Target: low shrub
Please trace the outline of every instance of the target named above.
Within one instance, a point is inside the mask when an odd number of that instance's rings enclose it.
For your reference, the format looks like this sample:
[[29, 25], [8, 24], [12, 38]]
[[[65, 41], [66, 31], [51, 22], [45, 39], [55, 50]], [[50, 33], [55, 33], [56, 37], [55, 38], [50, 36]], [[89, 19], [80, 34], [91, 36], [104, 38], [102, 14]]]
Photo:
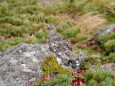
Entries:
[[64, 68], [59, 64], [58, 63], [55, 56], [51, 55], [53, 56], [49, 56], [45, 58], [47, 59], [42, 63], [41, 67], [43, 71], [43, 75], [47, 76], [52, 75], [50, 76], [57, 74], [67, 74], [67, 75], [71, 74], [72, 70]]
[[56, 75], [58, 76], [52, 79], [53, 80], [46, 82], [42, 82], [44, 81], [39, 80], [37, 85], [40, 86], [66, 86], [71, 85], [71, 83], [73, 78], [74, 77], [63, 74], [58, 74], [60, 75]]
[[103, 57], [102, 60], [103, 62], [110, 63], [115, 63], [115, 53], [110, 53], [110, 55], [108, 56]]
[[111, 34], [105, 35], [100, 35], [99, 38], [100, 45], [104, 50], [105, 48], [105, 54], [110, 54], [108, 53], [114, 52], [115, 46], [115, 33], [113, 32], [109, 33]]
[[108, 70], [104, 71], [106, 70], [97, 69], [95, 70], [88, 70], [85, 74], [84, 72], [83, 78], [84, 76], [85, 84], [88, 86], [113, 86], [114, 81], [112, 76], [114, 76], [114, 73], [111, 71], [106, 71]]

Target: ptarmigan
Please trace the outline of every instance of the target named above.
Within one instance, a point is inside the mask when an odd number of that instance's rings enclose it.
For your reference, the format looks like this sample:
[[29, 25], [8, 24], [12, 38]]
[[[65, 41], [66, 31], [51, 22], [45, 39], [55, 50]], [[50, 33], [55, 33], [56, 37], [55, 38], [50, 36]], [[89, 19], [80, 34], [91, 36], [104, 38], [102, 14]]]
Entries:
[[56, 33], [55, 29], [56, 29], [54, 25], [50, 24], [46, 24], [46, 27], [50, 30], [47, 40], [49, 45], [49, 49], [50, 48], [52, 52], [54, 52], [56, 56], [62, 60], [67, 61], [69, 62], [65, 63], [69, 65], [70, 63], [73, 69], [74, 68], [77, 66], [79, 66], [81, 61], [80, 62], [81, 58], [79, 58], [79, 56], [75, 54], [74, 54], [71, 44], [68, 40], [64, 38], [60, 35]]

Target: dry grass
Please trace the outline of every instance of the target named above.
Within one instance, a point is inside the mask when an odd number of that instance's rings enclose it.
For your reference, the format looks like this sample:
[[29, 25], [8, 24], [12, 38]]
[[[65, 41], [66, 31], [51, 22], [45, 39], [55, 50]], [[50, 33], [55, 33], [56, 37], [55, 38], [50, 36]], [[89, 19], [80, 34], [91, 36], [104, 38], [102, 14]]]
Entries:
[[99, 29], [102, 25], [103, 27], [103, 25], [106, 21], [102, 16], [101, 14], [97, 14], [90, 12], [92, 13], [88, 13], [84, 15], [78, 17], [77, 21], [76, 19], [77, 22], [76, 22], [79, 27], [81, 28], [81, 32], [84, 34], [96, 34], [94, 32], [98, 30], [96, 29]]
[[59, 21], [62, 22], [70, 22], [71, 24], [75, 24], [75, 20], [73, 19], [72, 19], [71, 15], [69, 15], [65, 13], [66, 14], [59, 14], [58, 17]]
[[72, 18], [71, 15], [64, 13], [66, 14], [56, 14], [58, 15], [54, 17], [56, 17], [56, 20], [58, 20], [57, 27], [58, 28], [62, 27], [62, 25], [69, 25], [67, 24], [71, 25], [75, 25], [76, 23], [75, 24], [75, 19]]

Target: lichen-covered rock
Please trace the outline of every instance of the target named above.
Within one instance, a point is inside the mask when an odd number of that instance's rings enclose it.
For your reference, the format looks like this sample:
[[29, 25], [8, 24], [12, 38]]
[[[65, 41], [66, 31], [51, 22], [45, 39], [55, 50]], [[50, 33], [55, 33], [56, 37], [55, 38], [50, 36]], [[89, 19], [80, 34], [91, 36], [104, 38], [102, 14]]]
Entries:
[[97, 68], [101, 68], [102, 70], [106, 70], [115, 71], [115, 63], [107, 63], [109, 64], [104, 64], [100, 66], [93, 65], [88, 68], [95, 70]]
[[48, 45], [32, 44], [20, 44], [16, 46], [16, 47], [6, 51], [0, 54], [0, 86], [2, 85], [3, 86], [22, 86], [28, 82], [30, 82], [34, 81], [39, 78], [40, 78], [42, 74], [40, 73], [42, 73], [41, 66], [40, 67], [41, 62], [43, 62], [46, 56], [48, 56], [52, 54], [52, 51], [51, 53], [49, 49], [48, 51]]
[[98, 40], [100, 38], [98, 37], [102, 35], [105, 36], [107, 35], [111, 32], [115, 32], [115, 23], [114, 23], [112, 24], [111, 24], [107, 26], [106, 26], [102, 29], [96, 32], [96, 34], [94, 38], [96, 39], [94, 40]]
[[107, 26], [106, 26], [100, 30], [96, 32], [96, 34], [89, 40], [90, 46], [91, 44], [93, 49], [94, 47], [96, 49], [100, 47], [101, 49], [106, 50], [107, 53], [114, 52], [115, 52], [115, 42], [114, 44], [115, 40], [115, 23], [114, 23], [112, 24], [111, 24]]

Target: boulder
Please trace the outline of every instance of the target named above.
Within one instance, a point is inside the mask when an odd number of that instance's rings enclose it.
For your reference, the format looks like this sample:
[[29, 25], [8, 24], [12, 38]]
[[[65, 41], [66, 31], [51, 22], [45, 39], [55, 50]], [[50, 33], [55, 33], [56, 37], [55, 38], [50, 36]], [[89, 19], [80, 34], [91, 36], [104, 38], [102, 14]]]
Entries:
[[104, 64], [100, 66], [93, 65], [88, 68], [91, 69], [96, 70], [94, 69], [99, 68], [103, 70], [115, 71], [115, 63], [106, 63], [108, 64]]
[[115, 23], [111, 24], [107, 26], [106, 26], [100, 30], [96, 32], [96, 34], [94, 38], [96, 39], [94, 40], [98, 40], [99, 36], [101, 35], [105, 36], [109, 34], [111, 32], [115, 32]]
[[[111, 32], [115, 32], [115, 23], [108, 25], [103, 28], [102, 29], [97, 31], [95, 35], [91, 38], [89, 39], [88, 44], [89, 44], [93, 47], [91, 48], [98, 49], [99, 49], [99, 47], [104, 50], [105, 50], [104, 46], [103, 48], [99, 40], [100, 36], [108, 36]], [[113, 49], [111, 50], [115, 52], [115, 48], [111, 48]]]
[[41, 77], [42, 77], [42, 71], [40, 66], [41, 62], [43, 62], [46, 56], [48, 56], [52, 54], [52, 52], [48, 49], [48, 45], [46, 44], [47, 45], [37, 44], [19, 44], [19, 45], [0, 54], [0, 86], [23, 86], [28, 82], [32, 82]]

